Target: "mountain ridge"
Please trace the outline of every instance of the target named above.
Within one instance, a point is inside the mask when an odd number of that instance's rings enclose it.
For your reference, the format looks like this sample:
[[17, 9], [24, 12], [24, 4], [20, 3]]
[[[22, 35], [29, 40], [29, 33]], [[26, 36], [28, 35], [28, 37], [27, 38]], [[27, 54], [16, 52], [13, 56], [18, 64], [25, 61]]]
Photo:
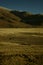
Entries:
[[24, 11], [11, 10], [10, 10], [6, 8], [2, 8], [4, 7], [0, 8], [0, 28], [25, 28], [38, 27], [43, 27], [43, 15], [41, 14], [34, 14]]

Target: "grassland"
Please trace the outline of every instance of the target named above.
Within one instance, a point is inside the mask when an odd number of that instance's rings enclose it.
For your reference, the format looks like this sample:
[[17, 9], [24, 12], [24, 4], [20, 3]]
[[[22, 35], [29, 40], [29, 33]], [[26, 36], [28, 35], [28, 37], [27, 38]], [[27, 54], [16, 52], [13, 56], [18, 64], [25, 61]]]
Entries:
[[10, 29], [12, 28], [8, 29], [10, 28], [3, 29], [5, 28], [1, 28], [0, 31], [0, 65], [43, 65], [43, 28], [24, 28], [26, 29], [22, 28], [16, 28]]

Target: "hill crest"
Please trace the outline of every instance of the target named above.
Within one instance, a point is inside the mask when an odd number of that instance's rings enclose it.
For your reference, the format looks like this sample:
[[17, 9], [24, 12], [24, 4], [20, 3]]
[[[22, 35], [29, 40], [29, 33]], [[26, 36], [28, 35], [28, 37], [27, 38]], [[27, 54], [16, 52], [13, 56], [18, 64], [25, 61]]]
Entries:
[[34, 14], [24, 11], [20, 12], [22, 11], [12, 10], [10, 10], [6, 8], [2, 7], [0, 7], [0, 28], [23, 28], [36, 27], [43, 27], [43, 15], [41, 14]]

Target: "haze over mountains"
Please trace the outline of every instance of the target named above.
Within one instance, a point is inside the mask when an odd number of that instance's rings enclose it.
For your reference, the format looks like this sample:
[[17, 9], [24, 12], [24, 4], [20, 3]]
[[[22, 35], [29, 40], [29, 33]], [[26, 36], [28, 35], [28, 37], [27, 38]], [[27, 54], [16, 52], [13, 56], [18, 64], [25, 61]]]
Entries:
[[0, 7], [0, 28], [24, 28], [37, 27], [43, 27], [43, 15], [41, 14], [31, 14], [30, 12], [22, 11], [13, 10], [9, 10], [6, 8]]

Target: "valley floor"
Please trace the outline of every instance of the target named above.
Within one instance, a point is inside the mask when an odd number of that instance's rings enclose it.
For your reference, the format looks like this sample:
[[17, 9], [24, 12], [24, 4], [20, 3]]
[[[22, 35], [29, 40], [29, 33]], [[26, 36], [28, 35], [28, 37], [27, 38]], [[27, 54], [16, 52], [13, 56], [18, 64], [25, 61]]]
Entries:
[[9, 28], [11, 29], [0, 29], [0, 65], [43, 65], [43, 28], [32, 28], [26, 29], [22, 28], [24, 29], [18, 28], [20, 29], [16, 28], [18, 29], [14, 28], [14, 29]]

